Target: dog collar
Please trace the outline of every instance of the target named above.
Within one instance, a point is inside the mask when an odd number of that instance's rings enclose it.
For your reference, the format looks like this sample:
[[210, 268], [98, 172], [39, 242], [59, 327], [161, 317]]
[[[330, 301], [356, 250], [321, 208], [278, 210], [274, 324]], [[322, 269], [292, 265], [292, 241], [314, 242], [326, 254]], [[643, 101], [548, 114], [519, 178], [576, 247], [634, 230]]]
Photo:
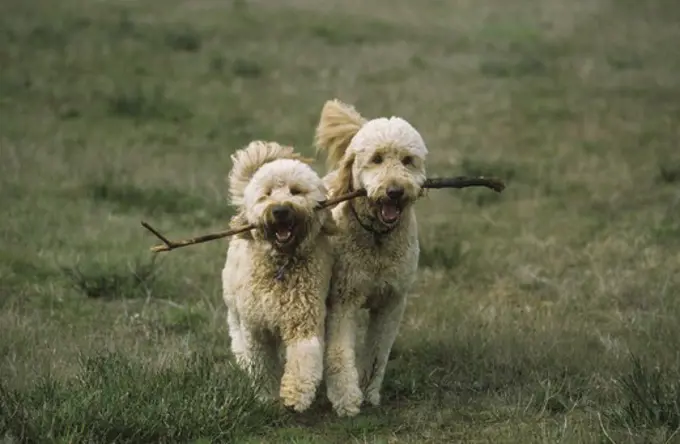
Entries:
[[348, 204], [350, 208], [351, 212], [355, 219], [362, 228], [367, 231], [373, 234], [376, 241], [382, 237], [390, 233], [397, 227], [398, 223], [382, 231], [374, 229], [373, 227], [364, 223], [360, 218], [351, 200]]
[[277, 267], [277, 270], [273, 278], [277, 281], [283, 281], [285, 277], [285, 273], [290, 266], [292, 261], [290, 258], [285, 258], [282, 264]]

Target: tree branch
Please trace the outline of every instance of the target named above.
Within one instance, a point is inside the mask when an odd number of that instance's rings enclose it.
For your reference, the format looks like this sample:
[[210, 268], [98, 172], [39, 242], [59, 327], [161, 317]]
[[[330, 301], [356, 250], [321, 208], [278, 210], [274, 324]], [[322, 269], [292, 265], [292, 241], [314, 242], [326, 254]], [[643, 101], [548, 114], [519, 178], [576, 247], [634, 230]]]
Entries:
[[[151, 252], [163, 252], [187, 246], [210, 241], [242, 233], [257, 228], [252, 224], [242, 227], [208, 234], [184, 240], [176, 241], [172, 241], [168, 239], [146, 222], [142, 220], [141, 225], [161, 240], [165, 244], [151, 247]], [[347, 194], [326, 200], [319, 203], [317, 210], [330, 207], [345, 201], [366, 195], [366, 191], [362, 189]]]
[[[161, 252], [170, 251], [179, 248], [206, 242], [242, 233], [257, 228], [252, 224], [242, 227], [199, 236], [193, 238], [177, 241], [171, 241], [147, 223], [142, 220], [141, 225], [161, 240], [164, 244], [151, 247], [152, 252]], [[450, 188], [485, 187], [493, 190], [497, 192], [502, 192], [506, 185], [500, 180], [495, 178], [475, 177], [460, 176], [452, 178], [435, 178], [427, 179], [422, 188], [437, 189]], [[328, 199], [319, 203], [317, 210], [331, 207], [345, 201], [360, 197], [366, 196], [366, 190], [360, 189], [347, 194]]]
[[435, 189], [452, 188], [483, 187], [489, 188], [497, 192], [502, 192], [505, 188], [505, 184], [499, 179], [495, 178], [475, 177], [460, 176], [452, 178], [433, 178], [427, 179], [423, 185], [423, 188]]

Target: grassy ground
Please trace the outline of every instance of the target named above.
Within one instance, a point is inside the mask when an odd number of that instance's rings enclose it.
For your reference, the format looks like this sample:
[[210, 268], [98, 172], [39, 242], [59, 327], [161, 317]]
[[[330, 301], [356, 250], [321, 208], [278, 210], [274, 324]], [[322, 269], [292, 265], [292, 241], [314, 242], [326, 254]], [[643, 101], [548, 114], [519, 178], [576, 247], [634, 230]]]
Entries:
[[[176, 1], [6, 0], [0, 3], [0, 437], [5, 442], [218, 442], [371, 443], [404, 442], [621, 443], [680, 442], [680, 193], [680, 7], [672, 0], [361, 1]], [[231, 212], [224, 202], [230, 153], [253, 138], [276, 139], [311, 155], [313, 128], [324, 100], [337, 96], [356, 105], [367, 117], [397, 114], [412, 121], [430, 145], [430, 175], [493, 174], [508, 179], [508, 190], [499, 196], [485, 190], [435, 191], [419, 204], [422, 245], [421, 270], [388, 368], [382, 408], [367, 408], [355, 419], [337, 420], [322, 397], [309, 413], [295, 415], [256, 403], [230, 358], [219, 276], [226, 244], [218, 241], [152, 258], [147, 248], [156, 241], [138, 225], [141, 218], [178, 237], [224, 228]]]

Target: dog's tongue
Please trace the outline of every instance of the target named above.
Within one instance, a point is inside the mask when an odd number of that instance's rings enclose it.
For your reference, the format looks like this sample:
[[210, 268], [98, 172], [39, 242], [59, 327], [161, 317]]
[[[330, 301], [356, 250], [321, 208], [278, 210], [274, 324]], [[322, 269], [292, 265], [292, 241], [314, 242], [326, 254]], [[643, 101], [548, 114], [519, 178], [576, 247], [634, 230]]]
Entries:
[[390, 223], [395, 221], [399, 218], [400, 214], [400, 210], [396, 204], [390, 203], [384, 203], [381, 208], [381, 213], [382, 219], [386, 222]]

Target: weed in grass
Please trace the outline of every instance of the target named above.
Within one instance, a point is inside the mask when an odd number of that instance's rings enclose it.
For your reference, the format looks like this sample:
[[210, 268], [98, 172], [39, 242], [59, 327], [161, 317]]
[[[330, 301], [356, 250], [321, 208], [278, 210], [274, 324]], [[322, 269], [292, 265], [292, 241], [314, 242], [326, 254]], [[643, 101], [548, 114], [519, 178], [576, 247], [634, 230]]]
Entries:
[[641, 57], [635, 54], [625, 51], [615, 51], [608, 55], [606, 59], [608, 64], [613, 68], [621, 71], [628, 70], [632, 70], [639, 69], [643, 68], [643, 61]]
[[420, 251], [419, 262], [419, 267], [440, 268], [450, 270], [457, 266], [462, 260], [464, 254], [463, 249], [462, 241], [456, 241], [450, 244], [430, 246], [426, 244], [422, 244]]
[[239, 58], [232, 62], [231, 69], [233, 74], [237, 77], [242, 78], [253, 79], [261, 77], [263, 75], [264, 71], [263, 67], [258, 62], [251, 60]]
[[172, 49], [177, 51], [196, 52], [200, 50], [202, 41], [201, 36], [196, 31], [186, 27], [182, 28], [174, 29], [168, 32], [166, 36], [166, 44]]
[[315, 38], [320, 40], [329, 45], [335, 46], [354, 45], [359, 45], [370, 40], [374, 41], [378, 38], [389, 38], [394, 35], [394, 31], [388, 26], [377, 23], [364, 26], [353, 26], [340, 22], [329, 22], [324, 24], [312, 25], [309, 29], [310, 34]]
[[650, 366], [639, 357], [633, 356], [631, 360], [631, 368], [629, 372], [621, 377], [618, 382], [620, 401], [615, 405], [605, 411], [609, 419], [615, 424], [631, 430], [645, 430], [666, 429], [666, 435], [676, 434], [680, 427], [680, 376], [677, 372]]
[[169, 97], [164, 87], [157, 84], [154, 88], [141, 87], [123, 90], [119, 90], [110, 95], [107, 100], [108, 110], [111, 115], [124, 118], [128, 118], [140, 121], [143, 120], [165, 120], [178, 122], [191, 118], [193, 113], [186, 105]]
[[213, 72], [219, 74], [223, 73], [226, 63], [226, 59], [223, 55], [219, 54], [215, 54], [210, 58], [209, 65], [209, 69]]
[[658, 179], [663, 183], [671, 184], [675, 183], [680, 182], [680, 163], [672, 164], [665, 164], [659, 165], [659, 172]]
[[152, 256], [151, 260], [147, 262], [139, 260], [127, 266], [126, 269], [113, 268], [102, 264], [88, 264], [85, 269], [78, 265], [71, 267], [62, 267], [62, 271], [72, 287], [80, 292], [88, 298], [108, 299], [149, 297], [159, 287], [157, 278], [158, 268], [156, 257]]
[[521, 76], [538, 76], [545, 75], [548, 71], [548, 67], [546, 61], [539, 57], [526, 55], [517, 59], [505, 60], [500, 59], [488, 60], [481, 63], [480, 68], [480, 72], [484, 75], [492, 77], [502, 77], [515, 78]]

